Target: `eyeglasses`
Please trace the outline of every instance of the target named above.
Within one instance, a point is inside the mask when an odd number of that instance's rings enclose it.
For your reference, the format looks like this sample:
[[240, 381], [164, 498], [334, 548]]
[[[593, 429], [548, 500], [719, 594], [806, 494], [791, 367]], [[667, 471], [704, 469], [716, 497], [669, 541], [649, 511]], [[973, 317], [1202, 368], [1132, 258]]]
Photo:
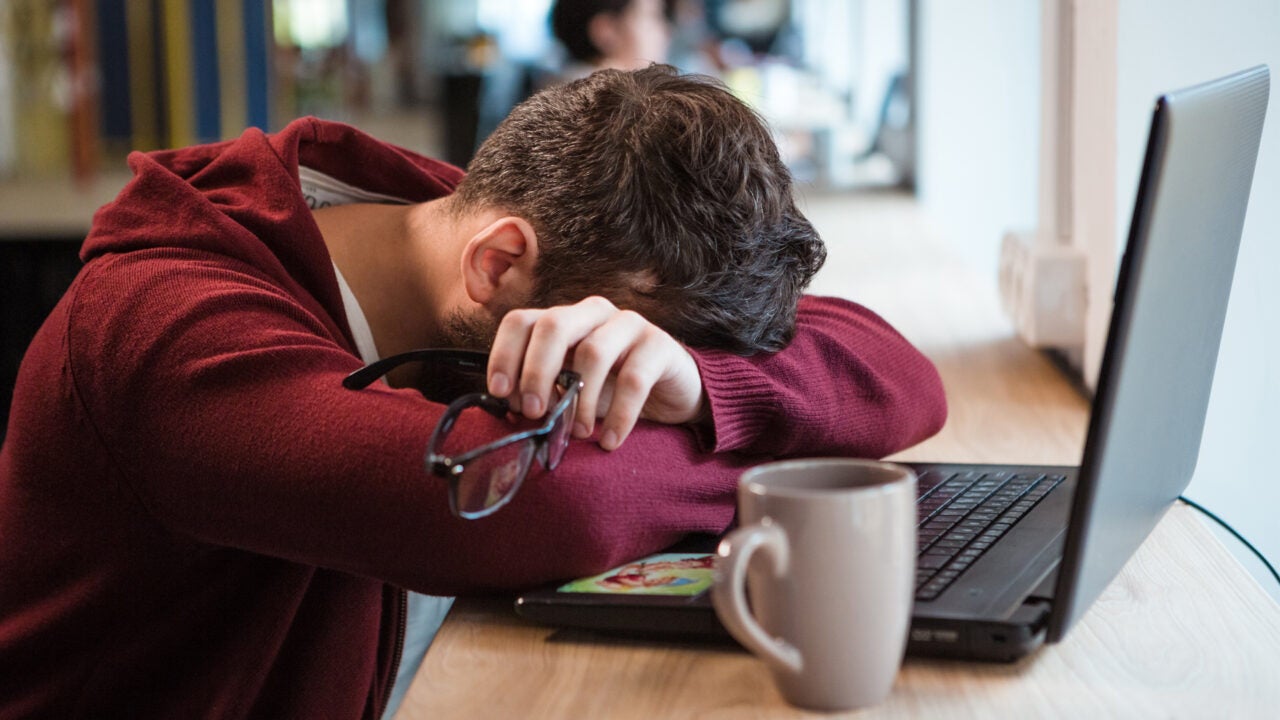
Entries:
[[[343, 387], [355, 390], [364, 388], [393, 369], [411, 362], [426, 363], [415, 386], [427, 399], [439, 402], [451, 402], [432, 433], [424, 461], [429, 473], [448, 480], [451, 512], [464, 519], [482, 518], [498, 510], [516, 495], [536, 458], [547, 470], [553, 470], [563, 458], [570, 440], [581, 382], [579, 375], [569, 370], [562, 370], [555, 383], [559, 397], [545, 418], [532, 422], [512, 412], [506, 399], [494, 397], [485, 392], [488, 355], [484, 352], [454, 349], [422, 349], [391, 356], [367, 365], [344, 378]], [[463, 413], [476, 408], [511, 425], [514, 432], [479, 447], [469, 448], [451, 433]]]

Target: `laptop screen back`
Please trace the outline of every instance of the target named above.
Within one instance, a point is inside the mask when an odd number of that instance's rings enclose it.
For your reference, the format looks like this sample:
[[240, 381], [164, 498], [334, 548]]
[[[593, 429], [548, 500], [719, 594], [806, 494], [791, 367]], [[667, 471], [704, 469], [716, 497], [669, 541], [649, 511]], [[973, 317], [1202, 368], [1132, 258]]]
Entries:
[[1124, 258], [1120, 265], [1111, 324], [1055, 595], [1048, 636], [1050, 642], [1060, 640], [1114, 578], [1190, 481], [1196, 464], [1269, 92], [1269, 72], [1260, 67], [1161, 97], [1157, 103]]

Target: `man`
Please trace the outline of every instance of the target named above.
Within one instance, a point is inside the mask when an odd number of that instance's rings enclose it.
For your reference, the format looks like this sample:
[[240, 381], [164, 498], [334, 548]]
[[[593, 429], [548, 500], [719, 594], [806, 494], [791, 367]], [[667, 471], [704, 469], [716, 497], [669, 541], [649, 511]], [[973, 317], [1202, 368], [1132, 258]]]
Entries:
[[[880, 319], [850, 302], [798, 297], [822, 259], [821, 243], [792, 203], [788, 177], [759, 119], [715, 84], [656, 67], [635, 73], [609, 72], [542, 94], [520, 107], [479, 153], [469, 175], [335, 124], [307, 118], [270, 137], [252, 129], [236, 141], [129, 157], [136, 176], [115, 201], [100, 210], [82, 251], [85, 267], [31, 344], [19, 373], [0, 477], [0, 716], [379, 717], [393, 688], [406, 618], [404, 588], [437, 595], [516, 587], [596, 572], [663, 547], [690, 531], [722, 531], [732, 519], [735, 479], [740, 469], [763, 457], [812, 453], [881, 455], [918, 441], [940, 428], [946, 408], [933, 366]], [[446, 408], [407, 388], [342, 388], [343, 378], [366, 362], [416, 347], [492, 346], [486, 384], [529, 418], [543, 417], [552, 399], [552, 378], [566, 364], [583, 377], [576, 436], [558, 469], [533, 474], [506, 507], [484, 519], [464, 521], [450, 512], [446, 482], [423, 470], [424, 446]], [[451, 434], [472, 448], [493, 439], [503, 425], [481, 414], [459, 418]]]

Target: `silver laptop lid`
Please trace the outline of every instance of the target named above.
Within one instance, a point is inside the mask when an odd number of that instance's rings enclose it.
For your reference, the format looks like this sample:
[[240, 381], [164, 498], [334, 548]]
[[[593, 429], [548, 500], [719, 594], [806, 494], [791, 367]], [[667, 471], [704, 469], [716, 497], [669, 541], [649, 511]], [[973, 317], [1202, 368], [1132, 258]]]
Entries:
[[1118, 273], [1115, 302], [1048, 630], [1048, 641], [1059, 641], [1113, 579], [1188, 484], [1194, 473], [1269, 94], [1269, 70], [1262, 66], [1160, 97], [1156, 104], [1125, 254]]

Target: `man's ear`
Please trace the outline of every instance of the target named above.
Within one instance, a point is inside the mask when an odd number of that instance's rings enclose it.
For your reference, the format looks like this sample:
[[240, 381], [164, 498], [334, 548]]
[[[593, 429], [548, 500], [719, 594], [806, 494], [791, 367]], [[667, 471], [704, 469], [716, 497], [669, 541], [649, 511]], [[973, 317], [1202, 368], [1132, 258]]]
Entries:
[[466, 242], [461, 259], [464, 285], [469, 298], [480, 305], [490, 305], [496, 302], [509, 306], [525, 300], [533, 289], [533, 274], [537, 256], [537, 236], [532, 226], [522, 218], [514, 216], [504, 216], [479, 231]]

